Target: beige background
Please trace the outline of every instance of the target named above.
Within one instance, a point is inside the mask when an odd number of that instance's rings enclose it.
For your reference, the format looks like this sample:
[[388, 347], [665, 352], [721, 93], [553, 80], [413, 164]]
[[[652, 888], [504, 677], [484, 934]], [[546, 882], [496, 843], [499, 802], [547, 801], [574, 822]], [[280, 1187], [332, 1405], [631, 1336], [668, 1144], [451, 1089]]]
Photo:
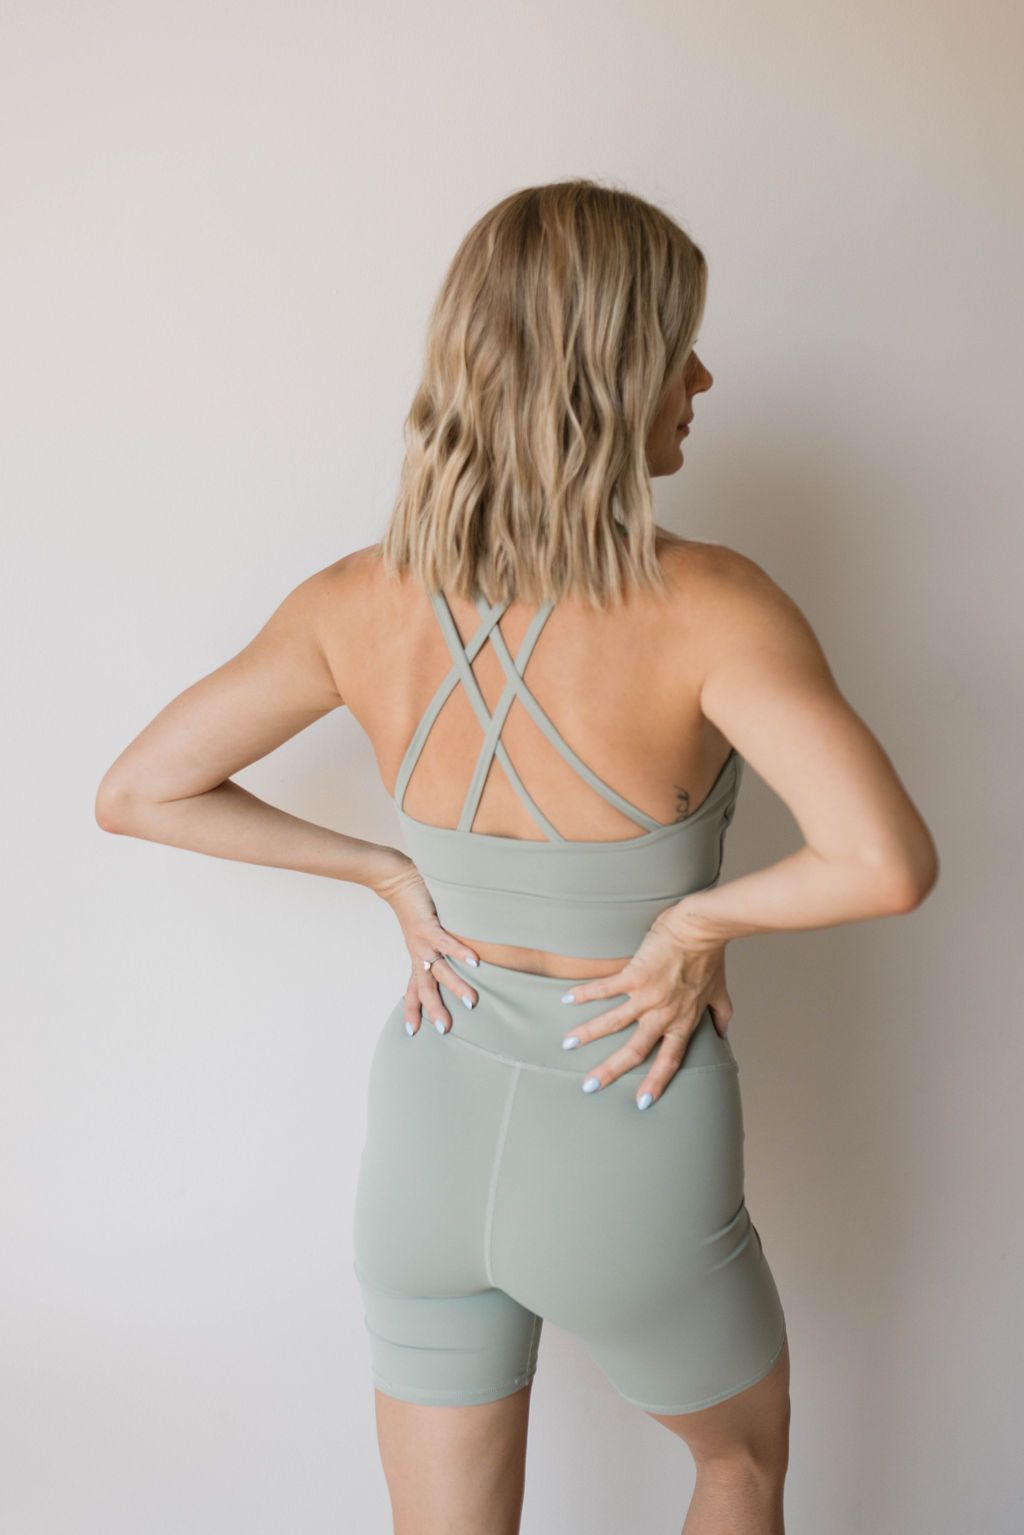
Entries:
[[[659, 521], [747, 552], [796, 598], [817, 630], [842, 688], [880, 738], [938, 840], [943, 873], [927, 903], [907, 917], [734, 944], [728, 961], [745, 1106], [748, 1200], [780, 1287], [790, 1328], [794, 1405], [788, 1529], [837, 1535], [1006, 1535], [1020, 1525], [1021, 1311], [1021, 511], [1021, 15], [1008, 4], [917, 3], [527, 4], [39, 3], [0, 8], [0, 272], [6, 682], [5, 993], [0, 1070], [0, 1524], [16, 1535], [243, 1535], [391, 1530], [349, 1237], [368, 1061], [378, 1028], [406, 982], [404, 945], [390, 911], [365, 890], [106, 835], [92, 821], [95, 786], [118, 751], [172, 696], [240, 649], [299, 579], [381, 532], [391, 504], [429, 304], [462, 232], [495, 200], [521, 185], [578, 174], [613, 180], [663, 202], [707, 249], [712, 277], [702, 350], [716, 378], [678, 477], [656, 482]], [[614, 1394], [575, 1338], [547, 1325], [534, 1394], [524, 1532], [678, 1530], [693, 1478], [686, 1448]], [[365, 738], [340, 711], [238, 777], [247, 788], [301, 815], [383, 841], [399, 833]], [[732, 832], [725, 878], [779, 859], [799, 841], [793, 818], [750, 772]]]

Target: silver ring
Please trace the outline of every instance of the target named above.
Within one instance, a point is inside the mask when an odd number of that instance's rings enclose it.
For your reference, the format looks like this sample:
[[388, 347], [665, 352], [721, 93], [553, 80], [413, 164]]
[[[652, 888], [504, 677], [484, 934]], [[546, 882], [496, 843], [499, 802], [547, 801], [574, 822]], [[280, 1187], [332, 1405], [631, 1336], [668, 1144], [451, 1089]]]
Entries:
[[432, 964], [437, 960], [424, 960], [423, 963], [425, 971], [430, 971]]

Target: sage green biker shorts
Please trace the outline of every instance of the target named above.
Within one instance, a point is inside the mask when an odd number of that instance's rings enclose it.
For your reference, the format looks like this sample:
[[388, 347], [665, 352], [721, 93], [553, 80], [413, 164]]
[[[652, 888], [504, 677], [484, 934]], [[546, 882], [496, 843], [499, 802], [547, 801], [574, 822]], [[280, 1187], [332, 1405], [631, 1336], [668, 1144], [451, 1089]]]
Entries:
[[654, 1056], [597, 1091], [582, 1092], [584, 1078], [635, 1032], [636, 1024], [568, 1051], [560, 1043], [577, 1025], [617, 1005], [624, 995], [566, 1006], [560, 999], [572, 981], [449, 958], [450, 965], [480, 996], [472, 1011], [443, 983], [439, 987], [453, 1022], [441, 1036], [424, 1010], [418, 1033], [405, 1033], [403, 997], [396, 1002], [378, 1037], [370, 1068], [366, 1130], [354, 1204], [354, 1267], [362, 1295], [374, 1385], [387, 1394], [419, 1404], [470, 1405], [509, 1395], [533, 1379], [544, 1319], [578, 1336], [620, 1395], [648, 1411], [674, 1415], [710, 1406], [750, 1386], [770, 1370], [785, 1344], [785, 1319], [775, 1283], [744, 1198], [743, 1125], [737, 1061], [705, 1009], [678, 1072], [649, 1108], [638, 1110], [635, 1094]]

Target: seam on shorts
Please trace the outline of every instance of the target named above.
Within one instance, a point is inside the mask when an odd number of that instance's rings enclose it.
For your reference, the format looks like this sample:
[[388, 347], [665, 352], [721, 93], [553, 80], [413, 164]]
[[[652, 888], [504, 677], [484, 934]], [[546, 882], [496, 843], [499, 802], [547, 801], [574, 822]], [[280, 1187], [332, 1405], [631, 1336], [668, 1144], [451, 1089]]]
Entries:
[[651, 1405], [640, 1401], [621, 1392], [622, 1398], [645, 1411], [666, 1415], [678, 1415], [700, 1410], [717, 1404], [746, 1389], [767, 1375], [780, 1356], [787, 1338], [787, 1330], [784, 1326], [780, 1342], [768, 1362], [749, 1378], [743, 1382], [730, 1388], [723, 1392], [684, 1406], [666, 1405]]
[[[534, 1378], [536, 1368], [522, 1373], [505, 1381], [474, 1392], [459, 1390], [448, 1391], [414, 1387], [409, 1388], [401, 1386], [398, 1382], [388, 1382], [372, 1371], [373, 1384], [386, 1393], [400, 1393], [404, 1390], [420, 1391], [435, 1398], [457, 1398], [465, 1405], [476, 1405], [475, 1398], [487, 1399], [499, 1394], [509, 1394], [527, 1384]], [[470, 1401], [463, 1400], [468, 1396]]]
[[514, 1062], [516, 1069], [507, 1094], [502, 1121], [494, 1154], [485, 1215], [485, 1223], [482, 1243], [485, 1272], [491, 1286], [497, 1288], [491, 1264], [491, 1239], [496, 1191], [502, 1156], [511, 1115], [513, 1102], [520, 1077], [521, 1066], [519, 1062]]
[[396, 1288], [384, 1285], [373, 1279], [366, 1278], [353, 1260], [352, 1269], [359, 1286], [373, 1292], [396, 1297], [405, 1300], [425, 1301], [436, 1304], [467, 1299], [489, 1292], [485, 1290], [474, 1290], [452, 1295], [418, 1295], [410, 1292], [408, 1288]]
[[[365, 1277], [353, 1261], [352, 1270], [360, 1287], [372, 1292], [395, 1297], [403, 1300], [424, 1301], [434, 1304], [438, 1304], [469, 1299], [490, 1292], [481, 1289], [464, 1292], [454, 1295], [417, 1295], [410, 1292], [407, 1288], [399, 1289], [384, 1285]], [[499, 1288], [494, 1285], [489, 1288]]]
[[[542, 1316], [538, 1313], [534, 1313], [534, 1319], [528, 1351], [528, 1357], [534, 1357], [534, 1348], [542, 1321]], [[533, 1368], [535, 1370], [537, 1366], [535, 1361]]]
[[[519, 1060], [470, 1040], [463, 1038], [452, 1027], [447, 1033], [446, 1037], [449, 1041], [453, 1040], [465, 1047], [476, 1050], [504, 1063], [512, 1066], [543, 1073], [573, 1076], [579, 1076], [579, 1069], [553, 1067]], [[720, 1070], [725, 1069], [739, 1070], [739, 1062], [733, 1058], [716, 1062], [691, 1066], [682, 1065], [676, 1073]], [[632, 1068], [622, 1076], [626, 1076], [649, 1068], [649, 1062], [640, 1067]], [[613, 1036], [601, 1036], [609, 1038]]]

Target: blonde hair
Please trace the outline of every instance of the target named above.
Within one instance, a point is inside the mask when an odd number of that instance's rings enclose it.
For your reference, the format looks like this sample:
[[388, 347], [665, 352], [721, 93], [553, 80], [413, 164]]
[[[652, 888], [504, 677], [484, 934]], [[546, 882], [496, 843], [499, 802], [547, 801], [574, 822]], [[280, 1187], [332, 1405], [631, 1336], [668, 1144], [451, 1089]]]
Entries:
[[624, 581], [665, 593], [664, 576], [658, 558], [646, 440], [667, 388], [687, 360], [703, 316], [708, 270], [703, 252], [665, 211], [635, 195], [585, 178], [525, 188], [504, 198], [473, 225], [457, 249], [430, 314], [423, 374], [403, 429], [405, 448], [399, 493], [379, 549], [385, 571], [396, 576], [407, 569], [423, 587], [472, 597], [477, 590], [489, 601], [553, 602], [574, 590], [597, 608], [621, 599]]

